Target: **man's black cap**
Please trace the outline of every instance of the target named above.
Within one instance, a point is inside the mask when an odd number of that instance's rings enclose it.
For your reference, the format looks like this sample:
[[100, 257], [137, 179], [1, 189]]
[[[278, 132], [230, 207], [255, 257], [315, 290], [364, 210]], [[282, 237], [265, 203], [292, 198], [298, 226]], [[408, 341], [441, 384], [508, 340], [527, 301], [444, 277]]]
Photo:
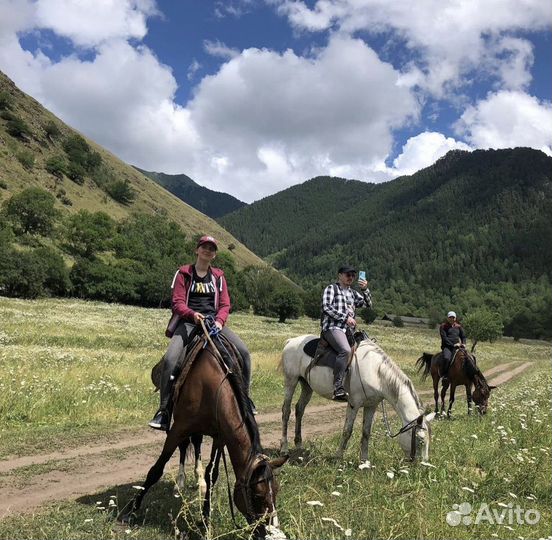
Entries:
[[344, 265], [340, 267], [338, 271], [339, 274], [353, 272], [356, 274], [358, 272], [352, 266], [348, 265]]

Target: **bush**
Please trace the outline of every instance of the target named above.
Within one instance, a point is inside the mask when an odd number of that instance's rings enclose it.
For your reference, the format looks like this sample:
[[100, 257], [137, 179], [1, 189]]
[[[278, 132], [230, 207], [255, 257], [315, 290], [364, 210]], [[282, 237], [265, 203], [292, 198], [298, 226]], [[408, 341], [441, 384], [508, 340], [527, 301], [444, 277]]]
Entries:
[[67, 164], [65, 160], [62, 156], [51, 156], [47, 161], [45, 167], [47, 171], [58, 179], [62, 179], [64, 175], [68, 174]]
[[116, 180], [107, 185], [106, 192], [116, 201], [122, 204], [128, 204], [132, 202], [136, 197], [136, 193], [130, 184], [128, 180]]
[[35, 258], [43, 268], [45, 272], [43, 284], [43, 293], [53, 296], [64, 296], [68, 295], [71, 289], [71, 283], [69, 277], [69, 272], [61, 255], [56, 252], [52, 249], [47, 247], [42, 247], [34, 250], [33, 254]]
[[85, 180], [85, 171], [83, 167], [79, 164], [73, 163], [71, 161], [67, 167], [67, 174], [68, 178], [79, 185], [83, 185]]
[[31, 135], [31, 131], [29, 127], [22, 119], [18, 117], [14, 117], [13, 119], [7, 121], [6, 127], [7, 133], [16, 138], [23, 139], [28, 139]]
[[52, 140], [58, 138], [61, 134], [61, 132], [59, 128], [56, 123], [52, 120], [47, 123], [44, 127], [47, 136]]
[[55, 208], [55, 199], [53, 195], [46, 191], [39, 188], [28, 188], [13, 196], [9, 200], [4, 203], [5, 213], [13, 225], [16, 233], [21, 234], [33, 234], [49, 235], [53, 230], [54, 224], [59, 212]]
[[269, 310], [277, 316], [280, 323], [284, 323], [287, 318], [296, 318], [301, 315], [302, 307], [302, 302], [298, 291], [291, 288], [283, 286], [274, 290], [269, 299]]
[[66, 244], [74, 254], [89, 258], [93, 257], [98, 252], [107, 249], [112, 238], [115, 228], [115, 222], [106, 213], [102, 212], [91, 213], [85, 210], [81, 210], [77, 213], [72, 215], [67, 218], [64, 233]]
[[0, 94], [0, 110], [4, 110], [11, 109], [13, 106], [13, 97], [9, 93], [5, 91], [1, 91]]
[[[359, 312], [359, 314], [362, 320], [367, 324], [371, 324], [377, 318], [378, 314], [374, 309], [370, 308], [362, 308]], [[401, 322], [402, 324], [402, 319]]]
[[38, 257], [32, 252], [17, 252], [11, 247], [4, 247], [4, 249], [0, 249], [0, 287], [3, 295], [32, 299], [41, 296], [44, 292], [44, 284], [46, 277], [46, 271]]
[[400, 328], [404, 327], [404, 323], [401, 317], [397, 315], [393, 318], [392, 323], [394, 327], [398, 327]]
[[467, 336], [471, 338], [473, 343], [472, 351], [479, 341], [487, 341], [492, 342], [502, 335], [503, 331], [503, 323], [499, 314], [485, 309], [479, 309], [469, 314], [462, 322]]
[[139, 296], [138, 292], [140, 272], [143, 268], [138, 263], [128, 262], [118, 265], [108, 265], [98, 260], [79, 259], [73, 267], [70, 273], [70, 278], [73, 285], [73, 291], [75, 295], [81, 298], [94, 299], [108, 302], [137, 303]]
[[28, 150], [24, 149], [16, 153], [16, 157], [23, 167], [28, 170], [32, 170], [34, 166], [35, 160], [34, 154]]

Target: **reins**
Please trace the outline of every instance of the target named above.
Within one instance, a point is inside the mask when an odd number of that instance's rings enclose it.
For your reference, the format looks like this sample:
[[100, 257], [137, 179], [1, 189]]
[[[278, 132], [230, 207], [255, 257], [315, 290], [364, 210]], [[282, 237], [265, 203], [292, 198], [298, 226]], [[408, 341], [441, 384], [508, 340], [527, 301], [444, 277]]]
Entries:
[[416, 435], [418, 430], [423, 430], [427, 429], [423, 427], [423, 413], [403, 426], [398, 432], [393, 435], [391, 432], [387, 415], [384, 404], [384, 400], [382, 400], [382, 412], [384, 423], [386, 428], [387, 436], [390, 438], [394, 438], [401, 434], [411, 430], [411, 439], [410, 458], [413, 462], [415, 457], [416, 451]]

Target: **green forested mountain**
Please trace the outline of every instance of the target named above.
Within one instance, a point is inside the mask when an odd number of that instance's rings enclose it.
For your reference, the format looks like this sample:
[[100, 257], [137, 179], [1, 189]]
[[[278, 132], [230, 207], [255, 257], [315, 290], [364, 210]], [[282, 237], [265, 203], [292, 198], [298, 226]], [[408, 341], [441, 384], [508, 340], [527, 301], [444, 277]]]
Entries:
[[315, 290], [333, 278], [340, 262], [349, 262], [367, 271], [377, 311], [431, 316], [452, 307], [464, 313], [482, 307], [499, 311], [507, 324], [516, 314], [545, 313], [550, 305], [552, 265], [552, 159], [541, 152], [526, 148], [472, 152], [452, 151], [433, 165], [414, 174], [381, 184], [369, 184], [326, 177], [314, 179], [269, 197], [222, 218], [220, 222], [254, 251], [268, 258], [294, 280]]
[[219, 218], [246, 205], [247, 204], [234, 197], [226, 193], [211, 190], [198, 184], [185, 174], [171, 175], [163, 173], [146, 171], [135, 167], [136, 169], [162, 186], [177, 197], [202, 213], [212, 218]]

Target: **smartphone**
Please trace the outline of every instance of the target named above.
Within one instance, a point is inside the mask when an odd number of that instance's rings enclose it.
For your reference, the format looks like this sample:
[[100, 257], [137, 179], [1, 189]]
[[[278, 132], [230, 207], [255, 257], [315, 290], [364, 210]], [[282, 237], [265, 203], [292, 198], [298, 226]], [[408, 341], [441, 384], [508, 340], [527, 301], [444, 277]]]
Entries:
[[366, 280], [366, 272], [361, 270], [360, 272], [359, 270], [358, 279], [359, 281], [363, 281]]

